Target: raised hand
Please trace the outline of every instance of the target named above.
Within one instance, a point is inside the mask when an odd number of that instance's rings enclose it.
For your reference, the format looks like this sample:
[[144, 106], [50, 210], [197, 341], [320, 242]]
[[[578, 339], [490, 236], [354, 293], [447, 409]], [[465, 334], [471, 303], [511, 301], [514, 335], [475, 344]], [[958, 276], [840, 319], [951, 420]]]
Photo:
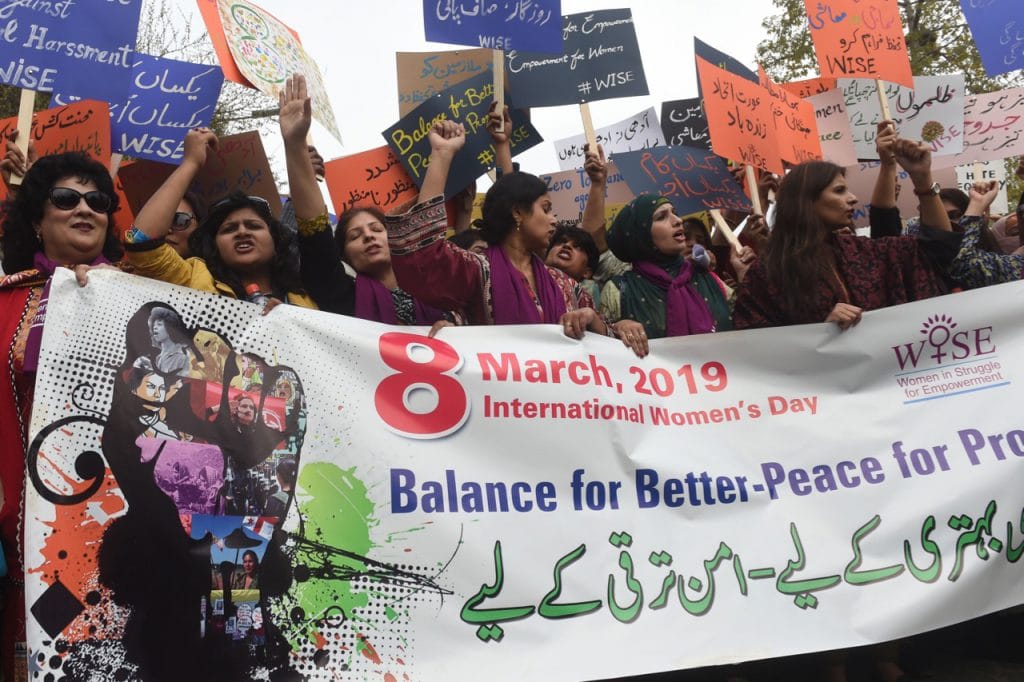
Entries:
[[607, 164], [605, 154], [602, 146], [597, 143], [597, 151], [592, 151], [588, 143], [584, 145], [585, 162], [584, 163], [584, 169], [591, 182], [595, 184], [605, 184], [607, 180]]
[[902, 138], [898, 138], [894, 143], [893, 150], [897, 163], [910, 175], [916, 187], [920, 187], [918, 180], [928, 178], [930, 185], [931, 161], [931, 148], [926, 144]]
[[209, 128], [203, 127], [192, 128], [186, 135], [184, 141], [183, 164], [187, 161], [199, 168], [205, 165], [209, 151], [217, 148], [219, 142], [217, 137]]
[[312, 118], [311, 107], [311, 100], [308, 95], [305, 77], [300, 74], [296, 74], [286, 80], [284, 89], [279, 93], [279, 121], [282, 137], [286, 145], [304, 145], [310, 128]]
[[430, 143], [432, 154], [436, 153], [453, 155], [465, 145], [465, 132], [462, 124], [448, 120], [442, 120], [437, 122], [431, 127], [428, 138]]
[[895, 148], [898, 137], [894, 123], [890, 120], [883, 120], [878, 123], [875, 141], [875, 146], [878, 157], [883, 164], [890, 165], [896, 163], [896, 155]]
[[509, 142], [512, 123], [509, 113], [509, 109], [506, 105], [501, 113], [497, 111], [497, 101], [491, 103], [486, 127], [495, 145], [505, 144]]

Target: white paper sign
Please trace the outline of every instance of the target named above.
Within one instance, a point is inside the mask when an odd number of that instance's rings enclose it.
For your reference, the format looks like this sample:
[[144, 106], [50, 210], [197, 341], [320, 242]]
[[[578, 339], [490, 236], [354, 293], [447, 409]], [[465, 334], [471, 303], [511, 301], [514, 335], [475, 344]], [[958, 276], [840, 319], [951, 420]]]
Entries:
[[[616, 153], [641, 150], [665, 145], [665, 139], [655, 109], [652, 107], [634, 116], [596, 131], [597, 142], [603, 147], [606, 156], [610, 157]], [[584, 167], [584, 153], [583, 148], [586, 141], [585, 134], [571, 137], [554, 142], [558, 157], [560, 170], [569, 170]]]
[[817, 95], [806, 98], [815, 109], [815, 115], [821, 146], [823, 159], [844, 166], [850, 166], [857, 163], [857, 155], [852, 140], [852, 133], [847, 115], [842, 92], [838, 89], [832, 89]]

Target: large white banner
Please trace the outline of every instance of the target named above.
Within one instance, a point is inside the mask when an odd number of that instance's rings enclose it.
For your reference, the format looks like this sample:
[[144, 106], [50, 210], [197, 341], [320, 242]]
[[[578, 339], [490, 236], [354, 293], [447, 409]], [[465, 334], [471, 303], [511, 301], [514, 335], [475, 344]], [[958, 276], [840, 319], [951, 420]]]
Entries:
[[654, 341], [651, 355], [639, 360], [610, 338], [568, 339], [558, 326], [447, 328], [430, 340], [419, 329], [395, 328], [281, 305], [263, 318], [254, 306], [108, 271], [95, 271], [84, 289], [63, 269], [54, 277], [32, 418], [26, 522], [30, 655], [69, 680], [134, 679], [265, 679], [291, 669], [311, 679], [591, 679], [861, 645], [935, 628], [1023, 602], [1024, 419], [1018, 411], [1024, 367], [1023, 282], [868, 313], [848, 332], [825, 324]]

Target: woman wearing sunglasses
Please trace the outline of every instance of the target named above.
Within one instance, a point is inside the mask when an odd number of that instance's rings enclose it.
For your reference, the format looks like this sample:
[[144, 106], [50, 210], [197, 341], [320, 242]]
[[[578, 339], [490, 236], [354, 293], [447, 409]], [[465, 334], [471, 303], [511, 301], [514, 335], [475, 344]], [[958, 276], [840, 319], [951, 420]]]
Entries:
[[189, 186], [206, 161], [208, 152], [217, 147], [217, 137], [207, 128], [195, 128], [185, 136], [183, 161], [146, 203], [136, 217], [135, 225], [124, 235], [127, 258], [139, 274], [170, 283], [236, 298], [244, 298], [254, 289], [265, 295], [302, 307], [317, 308], [312, 300], [303, 290], [296, 267], [286, 257], [291, 237], [271, 212], [269, 203], [265, 199], [236, 192], [210, 207], [209, 214], [187, 240], [192, 256], [185, 258], [167, 242], [167, 226], [180, 219], [176, 215]]
[[25, 174], [20, 188], [5, 202], [2, 229], [3, 270], [8, 274], [0, 279], [0, 342], [7, 353], [0, 365], [0, 453], [0, 536], [10, 568], [10, 578], [4, 582], [2, 637], [0, 648], [4, 679], [14, 679], [15, 641], [24, 641], [24, 603], [19, 515], [24, 484], [25, 442], [50, 277], [58, 266], [100, 265], [120, 259], [121, 249], [114, 232], [112, 217], [117, 208], [117, 200], [108, 170], [82, 153], [67, 153], [42, 157]]
[[198, 197], [191, 192], [187, 192], [179, 203], [165, 238], [166, 243], [172, 247], [183, 259], [193, 256], [189, 244], [190, 237], [202, 222], [203, 218], [199, 211], [199, 205]]

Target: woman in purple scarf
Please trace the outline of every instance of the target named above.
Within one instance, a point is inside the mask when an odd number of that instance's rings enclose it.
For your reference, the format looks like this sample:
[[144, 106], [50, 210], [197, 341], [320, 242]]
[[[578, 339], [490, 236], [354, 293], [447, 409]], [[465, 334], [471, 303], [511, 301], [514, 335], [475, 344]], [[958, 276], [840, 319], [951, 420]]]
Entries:
[[599, 316], [590, 295], [573, 279], [559, 270], [547, 267], [538, 255], [546, 252], [556, 222], [546, 184], [534, 175], [517, 172], [502, 175], [487, 192], [478, 227], [488, 246], [484, 254], [471, 253], [454, 246], [445, 239], [447, 225], [442, 193], [452, 159], [465, 142], [462, 125], [449, 121], [436, 122], [429, 134], [431, 149], [430, 161], [417, 204], [404, 214], [387, 217], [387, 228], [395, 272], [401, 285], [419, 299], [440, 308], [463, 310], [471, 324], [560, 324], [568, 337], [581, 338], [586, 330], [617, 337], [616, 330]]
[[[297, 75], [288, 80], [280, 99], [280, 127], [285, 146], [287, 168], [292, 201], [298, 226], [300, 255], [300, 273], [304, 285], [321, 310], [389, 324], [408, 325], [432, 325], [440, 321], [457, 322], [457, 315], [438, 310], [418, 301], [399, 287], [392, 266], [383, 214], [373, 206], [351, 208], [340, 217], [333, 239], [327, 213], [308, 154], [306, 140], [311, 121], [311, 107], [303, 77]], [[344, 269], [342, 259], [357, 273], [354, 280]]]

